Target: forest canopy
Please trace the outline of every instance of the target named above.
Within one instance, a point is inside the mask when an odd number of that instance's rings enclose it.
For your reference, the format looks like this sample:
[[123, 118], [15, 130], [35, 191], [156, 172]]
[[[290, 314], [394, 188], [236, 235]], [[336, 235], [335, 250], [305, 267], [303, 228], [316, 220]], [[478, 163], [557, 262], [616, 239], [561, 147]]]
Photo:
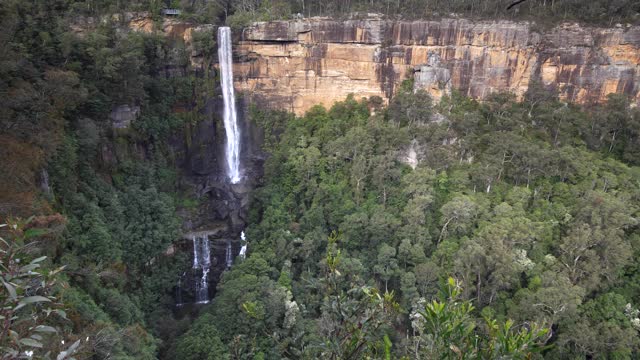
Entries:
[[[424, 301], [437, 296], [438, 287], [450, 274], [462, 282], [460, 297], [472, 301], [475, 309], [469, 313], [478, 321], [483, 317], [543, 324], [554, 332], [543, 355], [548, 358], [585, 357], [600, 355], [630, 357], [637, 353], [636, 286], [634, 257], [637, 250], [639, 178], [636, 156], [639, 114], [622, 96], [611, 96], [606, 106], [583, 109], [548, 98], [540, 101], [532, 91], [523, 102], [516, 102], [510, 94], [497, 94], [480, 103], [454, 94], [432, 107], [429, 102], [406, 101], [405, 97], [422, 97], [421, 91], [398, 93], [386, 109], [371, 111], [378, 101], [349, 99], [330, 108], [314, 107], [304, 117], [286, 120], [283, 132], [272, 131], [271, 157], [266, 164], [265, 186], [257, 190], [248, 237], [255, 241], [250, 259], [270, 259], [271, 271], [285, 275], [293, 298], [313, 321], [306, 325], [310, 334], [308, 349], [315, 339], [330, 338], [326, 331], [331, 312], [326, 296], [307, 284], [323, 283], [322, 276], [332, 264], [325, 253], [339, 251], [341, 260], [336, 267], [345, 293], [355, 286], [374, 286], [384, 293], [394, 293], [401, 311], [387, 332], [396, 356], [426, 356], [435, 344], [418, 320]], [[223, 329], [247, 315], [240, 312], [223, 313], [218, 302], [209, 309]], [[268, 129], [276, 129], [286, 115], [255, 110], [252, 118]], [[224, 278], [220, 286], [220, 300], [228, 292], [243, 293], [244, 286]], [[611, 119], [618, 117], [624, 124], [622, 137]], [[415, 121], [408, 121], [406, 113], [421, 113]], [[260, 306], [271, 306], [258, 297], [250, 299]], [[242, 266], [229, 272], [231, 278], [244, 271]], [[325, 240], [332, 231], [338, 235], [333, 242]], [[407, 159], [417, 152], [418, 166]], [[480, 333], [492, 333], [489, 329], [480, 327]]]
[[[106, 21], [80, 37], [69, 28], [75, 16], [101, 16], [124, 11], [151, 11], [155, 17], [166, 6], [182, 9], [185, 19], [235, 24], [253, 20], [374, 12], [410, 18], [454, 13], [487, 18], [574, 20], [597, 23], [637, 22], [637, 1], [526, 1], [507, 9], [511, 2], [493, 1], [204, 1], [6, 1], [0, 4], [0, 102], [4, 110], [0, 115], [0, 269], [3, 324], [0, 345], [4, 357], [126, 359], [434, 358], [597, 358], [628, 359], [640, 357], [640, 269], [636, 260], [640, 250], [640, 111], [623, 95], [610, 95], [606, 103], [587, 107], [568, 104], [535, 85], [519, 102], [513, 94], [497, 93], [480, 102], [452, 92], [437, 104], [407, 81], [387, 105], [379, 98], [350, 97], [328, 109], [317, 105], [302, 116], [260, 108], [248, 108], [247, 119], [264, 132], [264, 175], [251, 197], [247, 232], [249, 255], [223, 274], [211, 303], [185, 316], [174, 311], [176, 279], [190, 266], [188, 252], [166, 255], [181, 235], [183, 214], [197, 208], [201, 200], [186, 192], [174, 143], [187, 137], [205, 119], [207, 98], [217, 96], [215, 72], [191, 70], [185, 45], [157, 35], [119, 31], [117, 19]], [[138, 118], [127, 128], [114, 128], [110, 112], [124, 103], [140, 109]], [[211, 33], [193, 38], [200, 51], [214, 58], [216, 46]]]

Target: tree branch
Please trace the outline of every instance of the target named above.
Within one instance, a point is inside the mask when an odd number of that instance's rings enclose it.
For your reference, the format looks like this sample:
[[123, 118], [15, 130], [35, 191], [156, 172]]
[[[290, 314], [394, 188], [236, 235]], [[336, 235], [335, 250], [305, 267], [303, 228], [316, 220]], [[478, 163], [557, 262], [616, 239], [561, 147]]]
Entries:
[[506, 9], [509, 10], [515, 6], [527, 0], [518, 0], [514, 2], [509, 5]]

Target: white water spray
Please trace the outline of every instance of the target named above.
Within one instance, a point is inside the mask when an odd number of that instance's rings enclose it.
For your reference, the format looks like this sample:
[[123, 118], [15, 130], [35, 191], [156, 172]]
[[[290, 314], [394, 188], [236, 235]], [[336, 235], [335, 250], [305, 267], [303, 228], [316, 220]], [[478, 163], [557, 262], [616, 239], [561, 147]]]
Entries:
[[198, 242], [198, 238], [195, 236], [194, 235], [192, 239], [193, 241], [193, 263], [192, 267], [193, 269], [197, 269], [199, 266], [199, 255]]
[[196, 288], [195, 290], [196, 303], [208, 303], [209, 299], [208, 284], [208, 275], [211, 266], [210, 255], [210, 248], [209, 241], [207, 236], [198, 237], [194, 235], [193, 240], [194, 254], [193, 265], [193, 269], [201, 269], [202, 273], [199, 279], [196, 274], [195, 284]]
[[230, 240], [227, 240], [227, 245], [225, 257], [226, 259], [226, 268], [229, 269], [230, 269], [233, 264], [233, 258], [232, 249], [232, 245]]
[[237, 114], [235, 106], [235, 102], [233, 82], [231, 31], [229, 27], [220, 27], [218, 30], [218, 53], [220, 66], [221, 84], [224, 102], [224, 123], [227, 141], [226, 144], [226, 157], [228, 169], [228, 175], [232, 184], [238, 183], [241, 179], [239, 170], [240, 132], [237, 121]]
[[241, 234], [241, 239], [243, 243], [238, 256], [244, 259], [246, 258], [246, 254], [247, 248], [248, 243], [246, 241], [246, 237], [244, 231], [242, 231]]

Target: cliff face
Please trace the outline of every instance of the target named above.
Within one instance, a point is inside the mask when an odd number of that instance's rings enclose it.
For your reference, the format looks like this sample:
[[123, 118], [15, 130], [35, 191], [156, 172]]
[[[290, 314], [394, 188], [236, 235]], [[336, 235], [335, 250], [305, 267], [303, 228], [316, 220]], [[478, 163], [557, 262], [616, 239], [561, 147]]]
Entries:
[[[352, 93], [358, 97], [379, 96], [388, 100], [402, 81], [409, 78], [415, 78], [415, 87], [424, 89], [437, 99], [454, 89], [480, 100], [492, 92], [509, 91], [521, 98], [532, 83], [540, 83], [550, 90], [557, 90], [562, 100], [584, 104], [603, 102], [609, 93], [625, 93], [640, 106], [640, 26], [617, 25], [613, 28], [584, 27], [576, 24], [566, 24], [544, 31], [537, 31], [531, 23], [504, 21], [472, 21], [461, 19], [444, 19], [437, 21], [393, 21], [376, 18], [361, 20], [336, 21], [325, 18], [312, 18], [302, 20], [280, 21], [257, 23], [235, 34], [234, 55], [235, 86], [253, 101], [266, 106], [290, 110], [300, 115], [316, 104], [330, 105]], [[193, 33], [214, 30], [214, 25], [194, 25], [175, 18], [167, 18], [155, 23], [147, 13], [127, 13], [110, 20], [125, 23], [130, 30], [150, 33], [155, 32], [183, 42], [191, 52], [191, 65], [197, 69], [207, 63], [192, 46]], [[81, 36], [85, 29], [105, 20], [85, 19], [71, 28]]]
[[[180, 211], [187, 240], [191, 241], [191, 235], [206, 233], [209, 239], [224, 247], [232, 239], [235, 253], [239, 250], [237, 243], [240, 232], [246, 225], [250, 191], [262, 176], [262, 168], [265, 155], [262, 151], [263, 132], [245, 119], [246, 102], [239, 100], [236, 104], [238, 111], [238, 124], [240, 129], [242, 149], [241, 158], [241, 171], [244, 178], [240, 184], [230, 185], [226, 175], [225, 140], [222, 117], [224, 106], [214, 71], [200, 71], [206, 66], [210, 66], [216, 59], [207, 59], [194, 43], [194, 35], [202, 33], [215, 37], [215, 26], [210, 24], [197, 25], [175, 18], [167, 17], [155, 22], [148, 13], [124, 13], [98, 19], [92, 18], [79, 18], [71, 28], [77, 36], [85, 36], [99, 24], [108, 21], [118, 24], [117, 31], [124, 34], [131, 31], [153, 34], [166, 37], [174, 56], [168, 56], [162, 64], [162, 70], [157, 76], [178, 78], [190, 76], [198, 76], [212, 86], [200, 88], [198, 110], [194, 104], [181, 104], [173, 109], [177, 112], [193, 111], [190, 117], [198, 120], [185, 123], [182, 131], [176, 131], [168, 141], [176, 165], [180, 170], [180, 184], [195, 198], [200, 200], [197, 206]], [[139, 105], [119, 104], [112, 109], [110, 119], [115, 130], [124, 130], [136, 122], [141, 109]], [[114, 167], [120, 157], [116, 153], [121, 149], [114, 144], [105, 144], [102, 149], [102, 161]], [[184, 53], [191, 59], [190, 67], [182, 61]], [[135, 145], [141, 149], [140, 159], [145, 157], [144, 144]], [[224, 261], [217, 264], [224, 269]], [[212, 279], [217, 278], [214, 271]]]
[[488, 22], [475, 22], [459, 19], [408, 22], [377, 19], [340, 21], [318, 18], [304, 20], [257, 23], [237, 35], [235, 74], [236, 89], [246, 92], [255, 102], [300, 113], [319, 103], [329, 105], [353, 92], [357, 97], [378, 96], [388, 99], [403, 80], [414, 77], [416, 88], [424, 88], [437, 99], [454, 88], [469, 96], [480, 99], [493, 92], [511, 91], [521, 98], [532, 83], [539, 82], [548, 88], [557, 90], [563, 100], [586, 104], [604, 101], [608, 93], [626, 93], [640, 104], [640, 26], [620, 26], [610, 29], [583, 27], [574, 24], [558, 26], [543, 33], [536, 31], [529, 23], [504, 21]]
[[[253, 101], [265, 106], [291, 110], [300, 115], [316, 104], [330, 105], [352, 93], [358, 97], [379, 96], [388, 100], [403, 80], [414, 78], [415, 87], [424, 89], [437, 99], [454, 89], [479, 100], [494, 92], [509, 91], [521, 98], [533, 83], [540, 83], [550, 90], [557, 90], [562, 100], [584, 104], [603, 102], [609, 93], [625, 93], [640, 106], [640, 26], [617, 25], [613, 28], [586, 27], [575, 24], [564, 24], [541, 32], [528, 22], [494, 21], [472, 21], [461, 19], [444, 19], [437, 21], [394, 21], [375, 18], [360, 20], [335, 21], [327, 18], [312, 18], [301, 20], [265, 22], [255, 24], [234, 35], [234, 63], [235, 87]], [[160, 33], [183, 42], [190, 48], [193, 32], [213, 30], [213, 25], [194, 25], [172, 18], [166, 18], [160, 23], [154, 23], [147, 14], [126, 14], [123, 19], [131, 30]], [[195, 68], [205, 64], [201, 55], [192, 50], [191, 63]]]

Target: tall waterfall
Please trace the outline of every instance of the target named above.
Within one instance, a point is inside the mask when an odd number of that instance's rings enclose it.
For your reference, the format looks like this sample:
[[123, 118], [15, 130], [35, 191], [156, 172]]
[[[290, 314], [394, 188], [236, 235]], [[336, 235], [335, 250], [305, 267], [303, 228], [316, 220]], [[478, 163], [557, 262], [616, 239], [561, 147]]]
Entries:
[[210, 271], [211, 264], [210, 255], [210, 247], [207, 235], [199, 237], [194, 235], [193, 238], [193, 252], [194, 250], [193, 267], [194, 270], [200, 269], [202, 274], [196, 275], [195, 284], [195, 297], [196, 303], [208, 303], [209, 299], [208, 282], [208, 275]]
[[221, 76], [221, 84], [224, 102], [224, 123], [227, 141], [226, 144], [226, 157], [228, 169], [228, 175], [232, 184], [238, 183], [240, 180], [239, 159], [240, 145], [240, 131], [237, 121], [233, 83], [231, 32], [230, 27], [220, 27], [218, 30], [218, 52]]

